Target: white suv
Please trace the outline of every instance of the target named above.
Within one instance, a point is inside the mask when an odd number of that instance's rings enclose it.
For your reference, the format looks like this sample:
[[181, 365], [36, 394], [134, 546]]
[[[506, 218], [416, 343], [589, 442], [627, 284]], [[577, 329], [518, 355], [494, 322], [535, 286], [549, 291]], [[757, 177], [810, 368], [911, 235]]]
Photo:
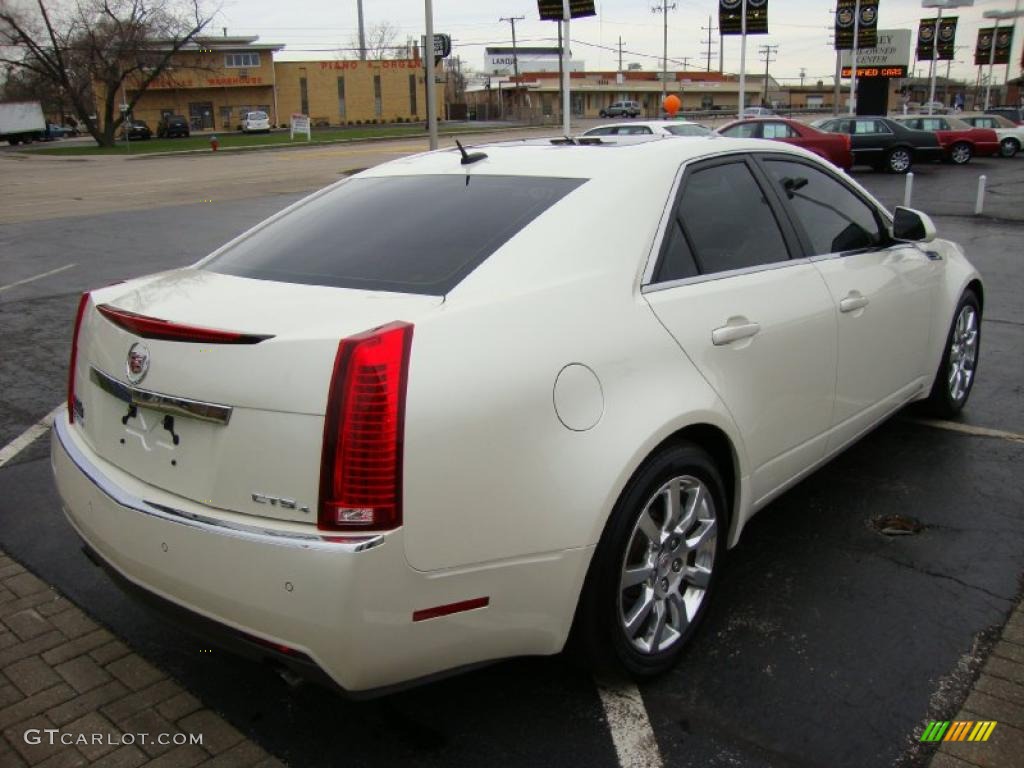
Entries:
[[243, 117], [241, 125], [241, 130], [246, 133], [257, 132], [269, 132], [271, 128], [268, 113], [261, 111], [250, 111]]

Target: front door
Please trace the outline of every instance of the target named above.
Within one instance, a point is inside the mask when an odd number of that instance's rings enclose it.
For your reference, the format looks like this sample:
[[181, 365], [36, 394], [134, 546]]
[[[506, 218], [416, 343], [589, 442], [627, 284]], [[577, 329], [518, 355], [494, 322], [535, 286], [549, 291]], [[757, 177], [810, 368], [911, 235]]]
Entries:
[[196, 131], [207, 130], [211, 130], [215, 127], [214, 123], [213, 102], [189, 103], [189, 113], [191, 129]]
[[737, 155], [697, 164], [687, 169], [662, 243], [659, 262], [644, 295], [653, 310], [725, 404], [744, 439], [752, 474], [752, 494], [755, 505], [763, 503], [795, 476], [822, 458], [832, 415], [836, 359], [836, 317], [829, 292], [816, 267], [800, 255], [794, 228], [782, 216], [763, 172], [745, 155]]
[[892, 242], [880, 214], [873, 204], [838, 176], [800, 159], [768, 156], [762, 162], [798, 224], [808, 254], [827, 284], [836, 312], [838, 347], [835, 408], [828, 450], [844, 445], [930, 383], [926, 372], [933, 305], [940, 275], [938, 263], [917, 246]]

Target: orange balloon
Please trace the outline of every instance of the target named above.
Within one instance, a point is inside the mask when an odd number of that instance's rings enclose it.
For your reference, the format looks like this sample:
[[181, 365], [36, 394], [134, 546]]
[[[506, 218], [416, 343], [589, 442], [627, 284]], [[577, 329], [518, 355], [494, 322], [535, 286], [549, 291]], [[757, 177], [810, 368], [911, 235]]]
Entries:
[[671, 117], [675, 117], [676, 114], [682, 106], [681, 101], [676, 95], [672, 94], [666, 97], [663, 102], [663, 110]]

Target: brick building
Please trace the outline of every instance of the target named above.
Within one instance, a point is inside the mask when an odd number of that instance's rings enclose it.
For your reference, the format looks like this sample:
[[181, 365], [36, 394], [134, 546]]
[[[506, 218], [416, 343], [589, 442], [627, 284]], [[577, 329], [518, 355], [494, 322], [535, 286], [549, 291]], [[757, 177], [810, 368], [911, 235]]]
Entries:
[[[169, 69], [148, 87], [134, 107], [134, 118], [145, 121], [152, 127], [166, 114], [186, 115], [193, 130], [235, 130], [248, 110], [266, 111], [274, 125], [286, 124], [294, 112], [310, 116], [314, 125], [332, 125], [419, 120], [426, 120], [425, 73], [421, 58], [358, 61], [340, 60], [274, 62], [273, 55], [285, 46], [258, 42], [258, 37], [223, 37], [202, 38], [176, 54]], [[437, 85], [439, 112], [444, 98], [444, 85]], [[119, 100], [133, 96], [130, 84]], [[106, 97], [97, 87], [97, 100]]]

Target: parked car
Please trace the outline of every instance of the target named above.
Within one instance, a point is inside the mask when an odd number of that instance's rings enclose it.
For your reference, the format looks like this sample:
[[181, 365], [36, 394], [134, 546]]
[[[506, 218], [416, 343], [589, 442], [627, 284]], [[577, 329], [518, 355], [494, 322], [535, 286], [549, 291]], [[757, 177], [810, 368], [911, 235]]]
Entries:
[[407, 684], [504, 657], [559, 653], [574, 626], [580, 655], [645, 678], [668, 670], [694, 634], [713, 594], [724, 556], [755, 512], [911, 401], [922, 400], [946, 418], [962, 410], [974, 384], [982, 324], [983, 284], [959, 246], [938, 238], [927, 215], [899, 207], [892, 215], [847, 175], [798, 146], [716, 137], [585, 145], [563, 139], [521, 141], [423, 153], [370, 168], [295, 203], [192, 266], [93, 290], [79, 301], [71, 350], [67, 412], [55, 418], [51, 460], [63, 508], [91, 557], [149, 598], [260, 657], [358, 693]]
[[190, 137], [190, 126], [188, 121], [184, 116], [178, 115], [170, 115], [162, 118], [159, 122], [157, 128], [157, 134], [158, 138]]
[[599, 111], [599, 115], [603, 118], [614, 117], [636, 117], [640, 115], [641, 111], [641, 107], [639, 101], [617, 101]]
[[1016, 155], [1024, 144], [1024, 125], [1017, 125], [1007, 118], [998, 114], [965, 114], [957, 116], [966, 123], [977, 128], [986, 128], [994, 130], [1000, 142], [1000, 153], [1002, 157], [1011, 158]]
[[649, 120], [651, 121], [635, 122], [597, 126], [586, 131], [582, 136], [637, 135], [705, 136], [711, 135], [712, 131], [708, 128], [695, 122], [680, 120]]
[[759, 138], [775, 140], [802, 147], [820, 156], [845, 170], [849, 170], [853, 163], [850, 135], [829, 133], [795, 120], [774, 117], [768, 118], [736, 120], [721, 127], [716, 131], [721, 135], [736, 138]]
[[945, 114], [949, 112], [950, 108], [942, 102], [938, 101], [929, 101], [924, 103], [917, 107], [916, 111], [921, 114], [931, 115], [934, 114]]
[[152, 138], [152, 132], [147, 123], [141, 119], [123, 123], [121, 130], [121, 138], [126, 138], [131, 141], [142, 140], [147, 140]]
[[888, 118], [873, 116], [823, 118], [812, 122], [812, 126], [831, 133], [849, 134], [854, 165], [868, 165], [877, 170], [885, 170], [895, 173], [908, 173], [915, 162], [935, 162], [942, 159], [943, 151], [937, 136], [931, 132], [911, 129]]
[[776, 114], [772, 109], [765, 107], [746, 107], [743, 111], [743, 117], [762, 117], [775, 116]]
[[984, 157], [998, 155], [1000, 151], [1000, 142], [994, 130], [985, 128], [976, 128], [952, 116], [893, 116], [893, 120], [912, 129], [932, 132], [936, 134], [943, 149], [944, 159], [958, 165], [967, 164], [975, 154]]
[[245, 133], [262, 132], [270, 132], [271, 126], [268, 114], [262, 111], [249, 111], [243, 117], [239, 129]]
[[1001, 115], [1017, 125], [1024, 125], [1024, 107], [1016, 106], [1001, 106], [989, 108], [984, 111], [987, 114]]

